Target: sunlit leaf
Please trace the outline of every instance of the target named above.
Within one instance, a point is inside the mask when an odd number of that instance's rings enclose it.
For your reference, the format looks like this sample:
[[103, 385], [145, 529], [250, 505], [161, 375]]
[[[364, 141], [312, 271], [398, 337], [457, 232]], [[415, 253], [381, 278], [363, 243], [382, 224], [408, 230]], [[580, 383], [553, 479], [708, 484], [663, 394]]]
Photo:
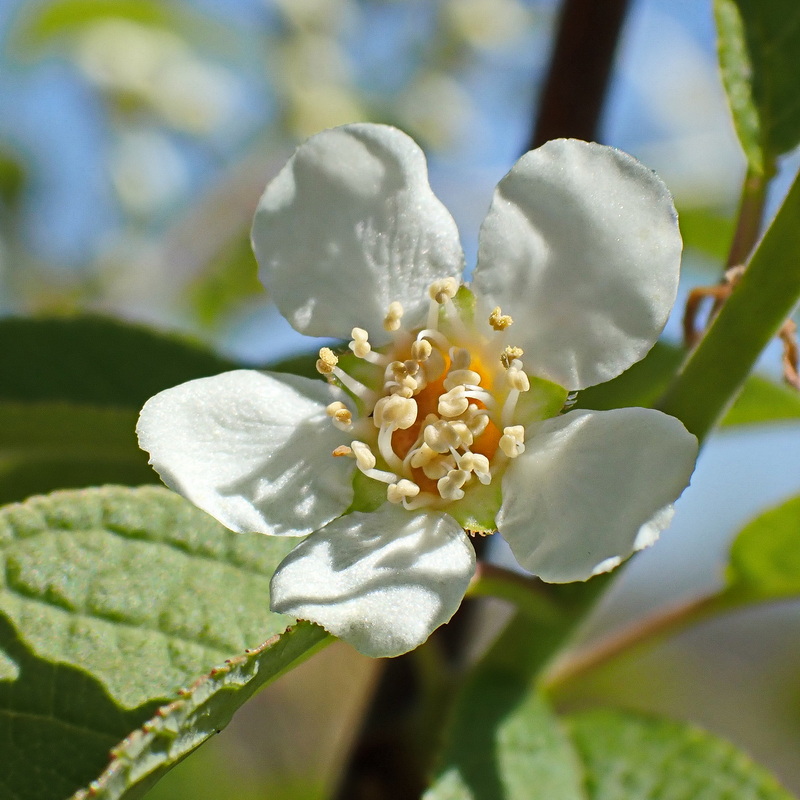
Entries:
[[107, 488], [59, 492], [0, 509], [0, 610], [11, 620], [22, 640], [37, 657], [80, 667], [98, 679], [121, 707], [133, 708], [156, 698], [164, 698], [223, 659], [252, 647], [285, 628], [290, 619], [269, 611], [269, 581], [276, 567], [295, 542], [281, 538], [233, 533], [175, 494], [159, 487]]
[[756, 174], [769, 173], [773, 158], [794, 148], [800, 141], [800, 85], [797, 80], [798, 53], [800, 49], [800, 5], [794, 0], [715, 0], [714, 7], [718, 31], [718, 49], [723, 81], [733, 115], [735, 127], [751, 170]]

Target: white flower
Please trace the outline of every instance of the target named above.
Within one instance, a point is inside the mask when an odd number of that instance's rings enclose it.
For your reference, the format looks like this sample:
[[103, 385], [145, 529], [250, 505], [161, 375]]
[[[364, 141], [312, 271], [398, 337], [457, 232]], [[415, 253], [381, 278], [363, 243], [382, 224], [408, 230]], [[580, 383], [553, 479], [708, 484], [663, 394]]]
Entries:
[[277, 569], [272, 582], [272, 609], [316, 622], [370, 656], [398, 655], [420, 644], [456, 611], [474, 570], [475, 556], [466, 531], [500, 530], [523, 567], [551, 582], [585, 580], [654, 541], [692, 473], [698, 443], [677, 420], [652, 409], [561, 412], [569, 393], [614, 377], [645, 355], [657, 338], [675, 298], [681, 246], [672, 199], [658, 178], [632, 158], [614, 149], [572, 140], [557, 140], [523, 156], [499, 185], [481, 231], [478, 262], [471, 290], [459, 284], [463, 258], [455, 223], [428, 186], [424, 156], [412, 140], [392, 127], [361, 123], [323, 132], [306, 141], [267, 188], [255, 216], [253, 239], [262, 280], [284, 316], [301, 333], [349, 338], [349, 348], [320, 350], [318, 368], [330, 382], [245, 370], [187, 383], [159, 394], [144, 406], [137, 431], [163, 481], [234, 530], [305, 537]]

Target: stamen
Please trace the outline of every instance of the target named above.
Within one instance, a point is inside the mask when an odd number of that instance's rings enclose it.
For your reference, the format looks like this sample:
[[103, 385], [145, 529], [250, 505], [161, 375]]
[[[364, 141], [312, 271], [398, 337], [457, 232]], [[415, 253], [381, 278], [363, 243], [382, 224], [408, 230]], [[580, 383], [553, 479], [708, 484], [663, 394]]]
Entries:
[[425, 362], [430, 356], [433, 348], [429, 341], [424, 339], [420, 340], [418, 339], [412, 343], [411, 350], [412, 358], [419, 362]]
[[524, 427], [520, 425], [514, 426], [504, 427], [503, 434], [499, 440], [498, 445], [504, 454], [509, 458], [514, 458], [520, 455], [525, 451], [524, 436]]
[[[374, 392], [368, 388], [337, 366], [332, 366], [331, 371], [333, 374], [341, 383], [345, 387], [354, 395], [369, 405], [374, 398]], [[321, 361], [317, 361], [317, 369]]]
[[357, 440], [353, 440], [350, 445], [351, 451], [356, 460], [358, 469], [365, 473], [375, 468], [376, 464], [376, 458], [367, 444]]
[[451, 347], [449, 353], [451, 360], [451, 365], [450, 369], [458, 371], [468, 369], [471, 363], [471, 356], [468, 350], [463, 348]]
[[472, 433], [474, 438], [478, 438], [486, 429], [490, 420], [489, 416], [484, 409], [480, 409], [476, 405], [471, 404], [468, 410], [464, 421], [467, 425]]
[[513, 322], [513, 318], [508, 315], [503, 315], [499, 306], [496, 306], [489, 316], [489, 325], [496, 331], [502, 331], [508, 328]]
[[396, 331], [401, 327], [401, 320], [404, 313], [404, 310], [402, 306], [397, 300], [389, 304], [386, 316], [384, 320], [384, 329], [391, 332]]
[[388, 361], [387, 357], [379, 353], [372, 351], [371, 346], [368, 340], [368, 332], [361, 328], [356, 327], [351, 330], [352, 341], [348, 344], [349, 348], [356, 356], [376, 365], [385, 365]]
[[456, 386], [455, 388], [441, 395], [438, 400], [438, 413], [444, 417], [458, 417], [466, 411], [469, 405], [468, 399], [463, 386]]
[[379, 398], [375, 406], [373, 414], [373, 421], [376, 427], [381, 428], [385, 426], [405, 430], [412, 426], [416, 420], [418, 409], [417, 404], [413, 399], [402, 397], [399, 393]]
[[522, 362], [516, 358], [511, 364], [506, 373], [507, 382], [510, 387], [509, 393], [505, 400], [501, 414], [501, 424], [506, 427], [511, 423], [520, 393], [530, 389], [530, 385], [528, 377], [522, 369]]
[[443, 383], [445, 390], [450, 390], [459, 385], [468, 386], [479, 386], [481, 379], [480, 374], [472, 370], [466, 369], [451, 369], [448, 374]]
[[500, 357], [500, 361], [505, 369], [509, 369], [513, 361], [520, 358], [525, 353], [521, 348], [514, 346], [507, 346], [503, 351]]
[[460, 469], [470, 472], [474, 472], [482, 484], [487, 485], [491, 482], [490, 463], [488, 458], [482, 454], [467, 452], [459, 458], [458, 463]]
[[387, 497], [388, 501], [395, 504], [403, 502], [404, 500], [416, 497], [420, 492], [420, 487], [411, 481], [406, 479], [401, 480], [388, 486]]
[[319, 352], [319, 357], [316, 363], [316, 368], [319, 373], [326, 375], [333, 373], [335, 368], [338, 363], [338, 358], [329, 347], [322, 347]]
[[438, 304], [444, 304], [448, 299], [452, 299], [457, 293], [459, 286], [459, 280], [453, 277], [449, 277], [444, 279], [435, 281], [429, 286], [429, 297]]
[[456, 462], [450, 457], [445, 458], [441, 456], [422, 467], [423, 473], [431, 480], [438, 480], [445, 476], [456, 467]]
[[392, 445], [392, 436], [395, 429], [389, 425], [385, 425], [380, 428], [378, 436], [378, 450], [388, 466], [400, 472], [403, 470], [403, 462], [394, 451]]
[[470, 477], [470, 473], [464, 470], [455, 469], [449, 471], [448, 474], [437, 481], [437, 488], [441, 497], [446, 500], [459, 500], [463, 498], [465, 493], [461, 488]]

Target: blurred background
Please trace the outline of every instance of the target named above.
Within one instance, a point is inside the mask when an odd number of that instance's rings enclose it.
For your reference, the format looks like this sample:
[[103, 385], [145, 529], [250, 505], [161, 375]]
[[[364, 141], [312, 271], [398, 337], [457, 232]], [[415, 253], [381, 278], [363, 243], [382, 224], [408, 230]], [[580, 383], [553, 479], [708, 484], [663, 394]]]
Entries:
[[[0, 315], [100, 313], [190, 334], [237, 361], [262, 365], [310, 347], [280, 319], [258, 281], [249, 243], [249, 223], [260, 193], [299, 141], [322, 129], [351, 121], [389, 122], [409, 132], [428, 153], [432, 186], [458, 222], [469, 262], [475, 255], [478, 229], [495, 185], [529, 142], [559, 13], [557, 0], [4, 0], [0, 5]], [[684, 288], [717, 281], [727, 253], [744, 166], [717, 72], [711, 0], [631, 0], [615, 62], [598, 140], [627, 150], [660, 174], [675, 195], [686, 245]], [[800, 692], [796, 680], [800, 659], [796, 607], [787, 605], [705, 625], [600, 674], [577, 690], [582, 704], [604, 701], [693, 720], [737, 742], [799, 791]], [[379, 674], [376, 665], [338, 643], [249, 703], [229, 729], [171, 773], [147, 798], [308, 798], [328, 797]], [[784, 424], [719, 434], [710, 441], [670, 532], [626, 570], [609, 600], [582, 634], [588, 639], [658, 605], [720, 582], [719, 568], [730, 536], [758, 511], [800, 491], [800, 425]], [[796, 154], [784, 160], [770, 200], [773, 209], [799, 166]], [[762, 359], [764, 370], [779, 375], [779, 349]], [[666, 335], [677, 340], [679, 321], [672, 320]]]

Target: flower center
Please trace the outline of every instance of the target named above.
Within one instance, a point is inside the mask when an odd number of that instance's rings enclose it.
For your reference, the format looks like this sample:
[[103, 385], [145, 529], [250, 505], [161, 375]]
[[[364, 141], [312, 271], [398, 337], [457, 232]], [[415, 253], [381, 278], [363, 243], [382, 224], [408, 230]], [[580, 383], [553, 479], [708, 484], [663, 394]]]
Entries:
[[408, 508], [441, 507], [460, 500], [477, 487], [490, 485], [505, 469], [509, 461], [524, 452], [524, 426], [519, 423], [517, 406], [521, 395], [530, 389], [529, 379], [523, 369], [521, 348], [505, 345], [506, 331], [514, 321], [497, 307], [481, 326], [474, 318], [471, 293], [451, 277], [429, 286], [429, 309], [425, 327], [408, 331], [402, 324], [403, 307], [395, 301], [389, 306], [383, 327], [392, 333], [393, 343], [379, 351], [372, 350], [367, 331], [354, 327], [348, 353], [341, 359], [328, 348], [321, 348], [317, 370], [339, 384], [354, 397], [360, 413], [354, 420], [352, 412], [341, 402], [331, 404], [327, 410], [334, 425], [353, 436], [351, 442], [336, 449], [333, 455], [354, 457], [359, 470], [368, 477], [386, 484], [388, 500]]

